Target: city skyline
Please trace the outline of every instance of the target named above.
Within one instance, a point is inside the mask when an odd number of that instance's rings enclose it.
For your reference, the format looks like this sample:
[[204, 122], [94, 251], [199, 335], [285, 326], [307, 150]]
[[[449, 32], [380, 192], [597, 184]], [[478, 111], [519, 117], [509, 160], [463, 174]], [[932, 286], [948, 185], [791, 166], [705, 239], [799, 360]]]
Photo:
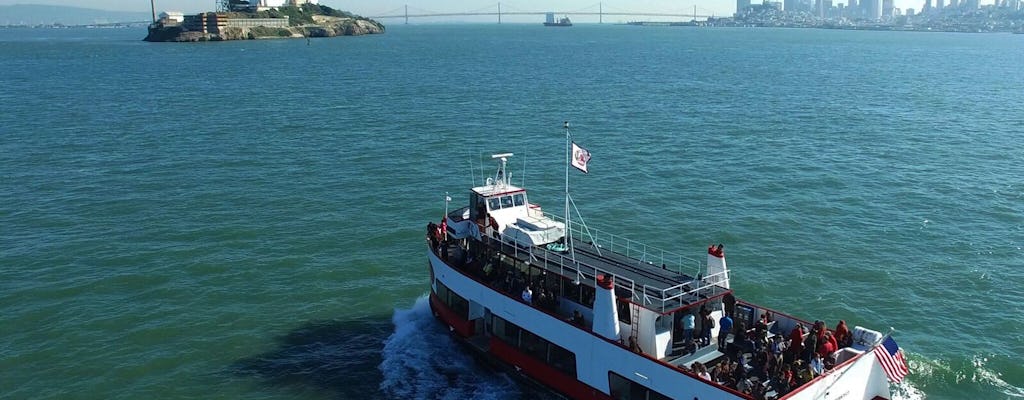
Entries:
[[[569, 12], [578, 11], [596, 11], [597, 3], [603, 3], [604, 12], [641, 12], [687, 14], [692, 13], [695, 4], [699, 15], [731, 16], [736, 10], [737, 0], [712, 0], [685, 2], [674, 0], [605, 1], [601, 0], [566, 0], [555, 2], [536, 0], [517, 0], [513, 1], [501, 1], [503, 12], [522, 11], [538, 12], [543, 11]], [[384, 13], [394, 13], [408, 5], [411, 12], [458, 12], [477, 11], [497, 5], [498, 1], [481, 0], [471, 3], [453, 0], [400, 0], [386, 1], [364, 0], [347, 1], [341, 0], [320, 0], [320, 4], [366, 16], [372, 16]], [[90, 8], [106, 10], [149, 12], [150, 2], [143, 0], [128, 2], [121, 0], [0, 0], [0, 5], [27, 4], [40, 4]], [[156, 11], [178, 11], [189, 13], [214, 10], [217, 0], [156, 0]], [[926, 0], [894, 0], [894, 7], [903, 9], [910, 8], [921, 10]], [[454, 21], [487, 21], [487, 17], [433, 19], [429, 22]], [[534, 22], [535, 16], [509, 16], [502, 21], [509, 22]], [[573, 18], [580, 22], [597, 21], [595, 16]], [[612, 22], [622, 18], [611, 16], [605, 18], [605, 22]], [[983, 0], [981, 4], [992, 4], [992, 0]], [[832, 0], [836, 4], [850, 1]], [[761, 2], [754, 0], [750, 2], [757, 4]]]

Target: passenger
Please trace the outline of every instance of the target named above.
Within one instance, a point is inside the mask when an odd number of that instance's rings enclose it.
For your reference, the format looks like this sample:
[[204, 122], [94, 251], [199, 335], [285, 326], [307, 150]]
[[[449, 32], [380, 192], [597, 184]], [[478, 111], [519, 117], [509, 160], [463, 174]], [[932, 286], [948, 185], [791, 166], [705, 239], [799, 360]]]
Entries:
[[723, 296], [723, 302], [726, 314], [730, 316], [734, 316], [735, 311], [736, 299], [734, 295], [730, 292]]
[[722, 374], [722, 363], [720, 363], [715, 365], [709, 370], [709, 374], [711, 381], [720, 383], [722, 380], [721, 376]]
[[642, 351], [637, 342], [635, 337], [631, 336], [629, 338], [629, 349], [634, 352], [637, 353], [642, 353]]
[[703, 379], [704, 379], [709, 382], [711, 382], [711, 373], [708, 372], [708, 366], [704, 364], [700, 364], [698, 363], [700, 366], [700, 371], [696, 373]]
[[790, 342], [788, 348], [786, 361], [789, 362], [799, 358], [802, 354], [804, 329], [802, 324], [798, 324], [791, 332], [789, 338]]
[[578, 326], [583, 327], [585, 326], [585, 320], [581, 313], [580, 314], [579, 310], [573, 310], [573, 315], [570, 321]]
[[728, 334], [731, 332], [733, 326], [733, 322], [730, 316], [726, 314], [720, 319], [719, 324], [720, 328], [719, 330], [718, 343], [719, 351], [724, 352], [726, 351], [727, 341]]
[[532, 291], [530, 287], [531, 286], [526, 286], [523, 291], [521, 296], [523, 301], [528, 304], [532, 304]]
[[797, 385], [802, 385], [812, 380], [815, 376], [810, 368], [802, 367], [799, 371], [797, 375]]
[[790, 364], [784, 364], [772, 381], [773, 381], [773, 387], [779, 396], [787, 394], [791, 388], [790, 382], [792, 378], [792, 374]]
[[812, 356], [815, 352], [819, 350], [819, 343], [816, 334], [812, 333], [813, 334], [808, 334], [804, 342], [803, 351], [799, 361], [809, 362]]
[[782, 340], [781, 336], [777, 335], [772, 338], [770, 348], [770, 352], [776, 363], [781, 364], [783, 361], [783, 354], [785, 350], [785, 346]]
[[688, 348], [693, 340], [693, 333], [695, 326], [695, 317], [692, 312], [689, 312], [682, 317], [682, 322], [684, 342]]
[[843, 348], [848, 347], [852, 344], [852, 336], [844, 320], [840, 320], [837, 325], [835, 329], [835, 337], [839, 348]]
[[710, 345], [710, 342], [712, 330], [715, 326], [714, 320], [711, 316], [709, 312], [702, 306], [701, 312], [702, 318], [702, 333], [701, 337], [702, 341], [702, 346], [706, 346]]
[[832, 334], [830, 332], [826, 334], [825, 338], [820, 344], [819, 343], [816, 354], [823, 358], [830, 358], [831, 356], [836, 350], [835, 345], [834, 338], [832, 338]]
[[823, 357], [819, 354], [815, 354], [811, 361], [809, 365], [814, 377], [821, 376], [824, 372], [824, 364]]
[[734, 327], [733, 331], [734, 337], [734, 343], [738, 344], [741, 340], [746, 338], [747, 334], [747, 329], [745, 321], [741, 318], [737, 318], [734, 322]]
[[768, 325], [769, 323], [766, 314], [762, 313], [760, 319], [755, 323], [754, 330], [755, 336], [757, 342], [763, 342], [767, 339], [768, 329]]

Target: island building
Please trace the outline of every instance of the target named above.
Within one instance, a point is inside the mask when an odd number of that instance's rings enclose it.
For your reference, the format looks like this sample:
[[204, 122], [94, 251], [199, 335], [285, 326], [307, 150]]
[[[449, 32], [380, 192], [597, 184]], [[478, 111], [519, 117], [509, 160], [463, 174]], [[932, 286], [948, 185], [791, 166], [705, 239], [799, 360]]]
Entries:
[[165, 14], [171, 14], [165, 11], [161, 16], [160, 22], [165, 26], [181, 25], [184, 30], [196, 32], [219, 34], [226, 28], [234, 27], [241, 28], [266, 27], [273, 28], [289, 28], [289, 17], [285, 16], [281, 18], [231, 18], [228, 13], [216, 12], [210, 12], [191, 15], [184, 15], [181, 21], [165, 18]]
[[177, 11], [164, 11], [159, 14], [159, 20], [164, 22], [165, 24], [170, 23], [174, 23], [179, 24], [184, 22], [184, 13]]
[[[220, 34], [223, 29], [232, 27], [243, 28], [263, 27], [276, 28], [289, 28], [289, 18], [285, 16], [281, 18], [237, 18], [226, 12], [208, 12], [191, 15], [185, 15], [181, 12], [175, 11], [165, 11], [160, 13], [158, 22], [166, 26], [181, 26], [184, 30], [203, 33]], [[263, 11], [285, 6], [301, 6], [305, 4], [317, 4], [319, 0], [228, 0], [224, 3], [229, 11]]]
[[285, 6], [301, 6], [305, 4], [318, 4], [318, 0], [229, 0], [229, 4], [228, 9], [234, 11], [241, 11], [250, 10], [263, 11]]

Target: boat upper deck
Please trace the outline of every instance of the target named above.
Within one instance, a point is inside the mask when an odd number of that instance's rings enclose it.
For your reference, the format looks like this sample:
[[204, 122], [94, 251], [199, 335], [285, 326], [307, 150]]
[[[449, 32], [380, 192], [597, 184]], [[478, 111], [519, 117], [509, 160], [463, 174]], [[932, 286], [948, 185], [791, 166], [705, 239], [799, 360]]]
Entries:
[[[616, 292], [619, 297], [629, 296], [634, 303], [660, 313], [667, 313], [685, 306], [722, 296], [731, 291], [721, 284], [728, 281], [728, 276], [700, 276], [705, 269], [702, 262], [597, 230], [588, 229], [574, 222], [569, 224], [572, 231], [571, 246], [533, 246], [524, 248], [508, 237], [493, 234], [483, 239], [488, 246], [520, 261], [572, 279], [588, 286], [594, 286], [596, 275], [609, 275], [615, 278]], [[564, 221], [558, 217], [546, 213], [547, 218]], [[683, 271], [692, 270], [696, 272], [696, 277]], [[587, 237], [592, 240], [582, 241], [578, 237]]]

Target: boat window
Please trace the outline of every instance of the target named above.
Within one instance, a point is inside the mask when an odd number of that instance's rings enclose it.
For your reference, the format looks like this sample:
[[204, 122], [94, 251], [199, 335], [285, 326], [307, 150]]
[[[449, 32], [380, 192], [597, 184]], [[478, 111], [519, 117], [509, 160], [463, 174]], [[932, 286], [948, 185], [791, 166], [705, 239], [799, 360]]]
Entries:
[[574, 353], [551, 342], [498, 316], [490, 314], [492, 334], [500, 340], [537, 360], [541, 361], [572, 378], [577, 378], [576, 371], [576, 361]]
[[514, 204], [516, 206], [521, 206], [525, 204], [525, 198], [524, 194], [520, 193], [513, 196]]
[[469, 304], [467, 300], [450, 289], [438, 280], [437, 279], [435, 292], [440, 300], [446, 305], [456, 314], [460, 316], [464, 319], [468, 319]]
[[512, 207], [513, 203], [512, 196], [504, 196], [502, 197], [501, 198], [501, 207], [504, 208]]
[[488, 206], [491, 211], [497, 210], [501, 209], [499, 199], [495, 197], [496, 198], [489, 198], [488, 201]]
[[618, 299], [617, 304], [617, 312], [619, 321], [627, 324], [632, 324], [631, 319], [631, 303], [627, 300], [622, 299]]
[[669, 397], [648, 388], [642, 384], [626, 378], [614, 372], [609, 371], [609, 381], [610, 391], [619, 395], [615, 399], [636, 400], [669, 400]]

